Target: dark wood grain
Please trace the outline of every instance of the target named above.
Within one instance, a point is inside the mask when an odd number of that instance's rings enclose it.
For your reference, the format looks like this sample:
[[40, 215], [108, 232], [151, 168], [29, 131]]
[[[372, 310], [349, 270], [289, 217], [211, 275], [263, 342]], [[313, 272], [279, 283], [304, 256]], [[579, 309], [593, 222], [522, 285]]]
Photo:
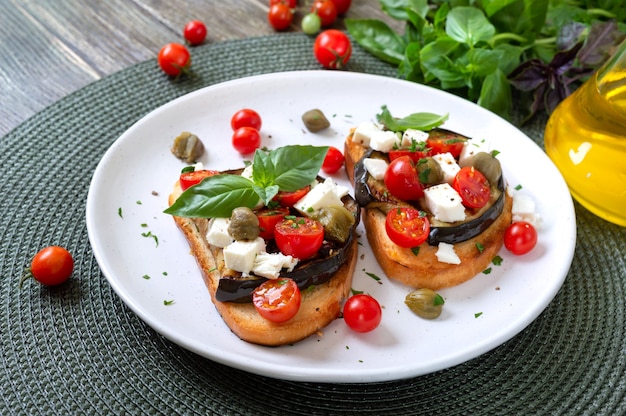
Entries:
[[[96, 80], [134, 64], [155, 57], [161, 47], [168, 42], [182, 41], [182, 29], [187, 20], [201, 19], [208, 27], [207, 43], [275, 33], [267, 21], [268, 0], [237, 0], [229, 2], [210, 0], [105, 0], [73, 0], [51, 1], [29, 0], [0, 0], [0, 137], [5, 134], [32, 115], [70, 93]], [[383, 18], [396, 28], [398, 23], [384, 15], [377, 0], [354, 0], [346, 17], [363, 18]], [[299, 11], [290, 31], [298, 31], [300, 19], [310, 1], [299, 0]], [[334, 26], [344, 28], [342, 18]]]

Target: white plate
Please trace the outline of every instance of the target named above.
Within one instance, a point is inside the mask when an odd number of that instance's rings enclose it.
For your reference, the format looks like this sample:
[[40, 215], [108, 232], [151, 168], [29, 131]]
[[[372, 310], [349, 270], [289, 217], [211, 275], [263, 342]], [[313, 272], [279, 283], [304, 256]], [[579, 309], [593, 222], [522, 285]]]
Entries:
[[[111, 146], [97, 167], [89, 191], [86, 213], [89, 238], [97, 261], [114, 290], [133, 311], [158, 332], [183, 347], [218, 362], [247, 371], [281, 379], [324, 382], [370, 382], [405, 378], [421, 375], [463, 363], [504, 343], [525, 328], [542, 312], [559, 290], [569, 270], [576, 241], [575, 217], [571, 197], [559, 172], [539, 147], [516, 128], [486, 110], [450, 94], [410, 82], [385, 77], [335, 71], [302, 71], [270, 74], [231, 81], [199, 90], [166, 104], [138, 121]], [[323, 337], [315, 336], [294, 345], [270, 348], [245, 343], [232, 334], [216, 312], [185, 239], [169, 216], [161, 212], [167, 207], [167, 196], [184, 164], [169, 152], [173, 138], [183, 131], [190, 131], [202, 138], [208, 151], [202, 162], [212, 169], [240, 168], [245, 160], [230, 146], [230, 116], [243, 107], [256, 109], [263, 117], [263, 146], [274, 148], [288, 144], [334, 145], [340, 149], [349, 128], [363, 121], [374, 120], [382, 105], [387, 105], [395, 117], [421, 111], [451, 115], [443, 126], [474, 138], [487, 138], [498, 151], [506, 177], [512, 186], [518, 185], [535, 200], [543, 221], [537, 247], [526, 256], [515, 257], [502, 250], [503, 265], [460, 286], [439, 291], [446, 300], [442, 317], [431, 321], [418, 318], [402, 303], [410, 289], [385, 278], [363, 235], [352, 287], [374, 295], [384, 308], [382, 324], [369, 334], [353, 334], [340, 318], [323, 330]], [[331, 128], [320, 135], [306, 132], [299, 116], [311, 108], [320, 108], [331, 121]], [[343, 170], [335, 178], [348, 185]], [[383, 277], [379, 283], [365, 271]]]

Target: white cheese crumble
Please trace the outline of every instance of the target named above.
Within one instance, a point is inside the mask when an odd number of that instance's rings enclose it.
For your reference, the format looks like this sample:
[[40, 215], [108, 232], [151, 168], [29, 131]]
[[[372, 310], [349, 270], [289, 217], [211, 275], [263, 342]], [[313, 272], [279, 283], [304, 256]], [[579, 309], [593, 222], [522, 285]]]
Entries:
[[212, 245], [222, 248], [227, 246], [233, 242], [234, 238], [229, 234], [228, 229], [230, 219], [224, 218], [213, 218], [209, 220], [208, 228], [206, 236], [207, 242]]
[[536, 212], [535, 201], [530, 196], [516, 192], [513, 194], [512, 215], [512, 222], [525, 221], [531, 224], [536, 228], [539, 228], [541, 221], [540, 214]]
[[454, 250], [454, 246], [451, 244], [443, 242], [438, 243], [438, 249], [436, 253], [436, 256], [439, 262], [447, 263], [452, 264], [458, 264], [462, 263], [460, 259]]
[[456, 175], [461, 169], [454, 158], [451, 153], [447, 152], [439, 154], [433, 156], [433, 159], [438, 162], [441, 168], [443, 175], [443, 181], [452, 184]]
[[417, 144], [426, 142], [429, 136], [428, 133], [420, 130], [412, 129], [406, 129], [402, 136], [401, 143], [401, 148], [410, 148], [414, 143], [418, 143]]
[[354, 142], [366, 147], [370, 145], [371, 136], [373, 132], [380, 131], [381, 129], [379, 126], [372, 122], [363, 122], [357, 126], [353, 133], [351, 140]]
[[374, 150], [382, 152], [387, 153], [395, 148], [397, 148], [400, 143], [400, 138], [398, 134], [391, 131], [387, 131], [379, 130], [371, 133], [370, 138], [370, 142], [369, 146]]
[[465, 209], [462, 203], [462, 199], [455, 189], [447, 183], [444, 183], [424, 189], [426, 207], [433, 214], [435, 219], [445, 222], [453, 222], [465, 220]]
[[479, 140], [477, 139], [472, 139], [465, 142], [462, 150], [459, 156], [459, 163], [462, 167], [467, 160], [476, 154], [480, 152], [490, 153], [491, 149], [490, 143], [484, 139]]
[[343, 206], [342, 197], [348, 194], [349, 190], [348, 187], [336, 184], [331, 178], [327, 178], [324, 182], [320, 183], [315, 186], [302, 198], [294, 204], [294, 208], [304, 215], [307, 215], [322, 208], [334, 206]]
[[386, 171], [388, 166], [388, 164], [385, 160], [376, 158], [363, 158], [363, 164], [368, 173], [376, 180], [383, 180]]
[[281, 253], [269, 253], [263, 252], [256, 255], [252, 269], [252, 272], [256, 275], [268, 278], [269, 279], [278, 279], [280, 272], [284, 267], [290, 273], [298, 263], [298, 259], [290, 255], [285, 255]]
[[265, 251], [265, 240], [259, 237], [254, 240], [248, 241], [236, 241], [223, 248], [223, 253], [225, 265], [228, 268], [242, 273], [245, 275], [249, 274], [253, 269], [257, 255]]

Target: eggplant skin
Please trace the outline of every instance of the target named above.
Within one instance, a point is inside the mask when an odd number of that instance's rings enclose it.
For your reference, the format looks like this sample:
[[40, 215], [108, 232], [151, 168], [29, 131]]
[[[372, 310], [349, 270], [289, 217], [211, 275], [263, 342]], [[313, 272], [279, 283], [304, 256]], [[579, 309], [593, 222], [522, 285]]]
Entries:
[[[431, 225], [430, 231], [427, 241], [430, 246], [435, 246], [442, 242], [452, 244], [459, 243], [470, 239], [480, 234], [490, 226], [502, 213], [504, 208], [506, 187], [504, 178], [501, 174], [497, 184], [500, 195], [480, 216], [454, 225], [436, 226]], [[368, 149], [361, 159], [355, 164], [354, 171], [355, 200], [364, 208], [378, 208], [386, 213], [385, 205], [408, 205], [407, 201], [394, 201], [387, 191], [382, 181], [373, 181], [363, 163], [364, 158], [376, 157], [378, 152]], [[423, 207], [414, 204], [409, 204], [415, 208], [426, 211]]]
[[[360, 221], [360, 207], [350, 195], [343, 197], [344, 206], [355, 216], [355, 222], [351, 228], [348, 239], [344, 243], [324, 241], [321, 249], [312, 259], [300, 262], [296, 266], [293, 271], [281, 273], [281, 277], [290, 278], [296, 282], [301, 291], [315, 285], [320, 285], [329, 281], [344, 264], [348, 257], [348, 250], [353, 242], [357, 226]], [[252, 294], [257, 287], [268, 279], [262, 277], [251, 276], [246, 278], [236, 277], [224, 277], [220, 278], [216, 292], [216, 300], [223, 302], [229, 302], [244, 303], [252, 301]], [[278, 249], [268, 242], [268, 253]]]

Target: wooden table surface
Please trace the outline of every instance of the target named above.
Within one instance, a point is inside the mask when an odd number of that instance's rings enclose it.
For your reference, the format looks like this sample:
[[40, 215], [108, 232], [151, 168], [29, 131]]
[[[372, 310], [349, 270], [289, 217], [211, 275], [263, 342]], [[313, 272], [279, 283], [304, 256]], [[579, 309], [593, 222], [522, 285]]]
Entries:
[[[186, 22], [195, 19], [202, 20], [208, 28], [207, 44], [232, 39], [259, 36], [275, 33], [267, 20], [270, 0], [234, 0], [229, 2], [212, 0], [101, 0], [71, 0], [51, 1], [29, 0], [0, 0], [0, 136], [4, 135], [29, 117], [68, 94], [94, 81], [139, 62], [154, 58], [163, 45], [173, 41], [182, 42], [182, 30]], [[352, 5], [346, 16], [354, 18], [383, 18], [393, 26], [399, 24], [382, 13], [378, 0], [352, 0]], [[298, 10], [290, 31], [298, 31], [301, 18], [307, 10], [310, 0], [298, 0]], [[343, 19], [339, 19], [333, 27], [344, 29]]]

